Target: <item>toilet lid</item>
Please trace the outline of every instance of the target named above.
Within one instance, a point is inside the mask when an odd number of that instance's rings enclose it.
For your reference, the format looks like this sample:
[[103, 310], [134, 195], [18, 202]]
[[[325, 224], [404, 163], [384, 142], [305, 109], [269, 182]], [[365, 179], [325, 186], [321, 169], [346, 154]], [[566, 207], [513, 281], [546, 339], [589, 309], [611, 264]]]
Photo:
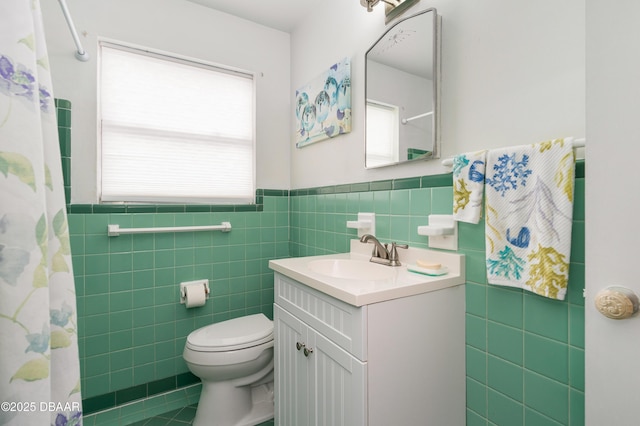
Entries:
[[202, 351], [225, 351], [254, 346], [273, 339], [273, 322], [262, 314], [255, 314], [225, 321], [200, 328], [190, 333], [187, 338], [187, 345], [190, 349]]

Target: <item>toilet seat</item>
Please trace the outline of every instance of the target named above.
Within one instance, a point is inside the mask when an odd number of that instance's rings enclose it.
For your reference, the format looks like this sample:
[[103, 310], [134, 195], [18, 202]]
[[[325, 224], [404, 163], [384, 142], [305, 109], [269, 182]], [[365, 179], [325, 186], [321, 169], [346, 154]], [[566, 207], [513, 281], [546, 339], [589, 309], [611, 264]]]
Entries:
[[244, 316], [203, 327], [190, 333], [187, 338], [186, 347], [192, 351], [205, 352], [225, 352], [243, 349], [258, 346], [273, 340], [273, 322], [262, 314], [253, 314], [255, 315]]

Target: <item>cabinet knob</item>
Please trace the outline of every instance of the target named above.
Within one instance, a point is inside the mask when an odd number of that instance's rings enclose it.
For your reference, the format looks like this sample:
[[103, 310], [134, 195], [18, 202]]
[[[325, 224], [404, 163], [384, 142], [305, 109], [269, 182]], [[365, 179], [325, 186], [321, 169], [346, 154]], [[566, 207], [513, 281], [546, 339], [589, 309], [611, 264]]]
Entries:
[[306, 348], [305, 346], [304, 350], [304, 354], [307, 358], [312, 352], [313, 354], [313, 349], [311, 348]]
[[296, 342], [296, 347], [299, 352], [303, 347], [304, 349], [305, 345], [305, 344], [300, 342]]

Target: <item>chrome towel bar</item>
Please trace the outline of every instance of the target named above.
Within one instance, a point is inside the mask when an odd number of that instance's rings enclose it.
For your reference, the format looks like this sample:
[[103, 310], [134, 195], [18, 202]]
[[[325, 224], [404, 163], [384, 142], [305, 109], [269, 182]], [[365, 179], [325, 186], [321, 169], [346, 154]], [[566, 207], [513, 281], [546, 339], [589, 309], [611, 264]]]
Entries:
[[[583, 138], [581, 139], [577, 139], [573, 140], [573, 148], [581, 148], [585, 147], [585, 141], [587, 141]], [[453, 165], [453, 158], [446, 158], [448, 159], [444, 159], [441, 163], [443, 166], [450, 167]]]

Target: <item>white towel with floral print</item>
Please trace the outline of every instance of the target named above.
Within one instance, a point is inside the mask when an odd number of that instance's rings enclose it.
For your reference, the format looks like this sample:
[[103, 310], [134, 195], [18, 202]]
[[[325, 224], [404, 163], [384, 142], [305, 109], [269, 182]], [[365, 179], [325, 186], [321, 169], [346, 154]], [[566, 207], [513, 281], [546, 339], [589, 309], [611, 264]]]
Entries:
[[487, 154], [486, 187], [486, 259], [488, 283], [521, 288], [549, 298], [563, 300], [567, 290], [571, 240], [573, 205], [575, 156], [572, 147], [572, 137], [525, 146], [492, 150]]
[[477, 224], [481, 217], [484, 188], [486, 151], [472, 152], [458, 155], [453, 158], [453, 181], [454, 199], [453, 212], [454, 220], [469, 223]]

